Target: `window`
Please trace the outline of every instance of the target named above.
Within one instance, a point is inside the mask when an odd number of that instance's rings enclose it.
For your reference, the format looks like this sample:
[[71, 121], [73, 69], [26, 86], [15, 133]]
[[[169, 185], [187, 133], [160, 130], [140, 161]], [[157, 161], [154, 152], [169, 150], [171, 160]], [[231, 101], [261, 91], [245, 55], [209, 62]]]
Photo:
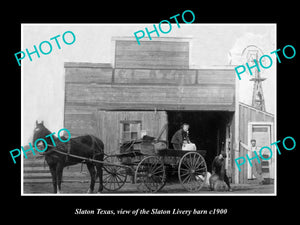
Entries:
[[258, 132], [268, 132], [268, 128], [266, 127], [262, 127], [254, 126], [253, 125], [252, 130], [253, 133]]
[[121, 124], [120, 129], [121, 133], [120, 138], [121, 136], [121, 143], [124, 142], [133, 140], [138, 139], [140, 138], [141, 134], [141, 121], [121, 121], [120, 124]]

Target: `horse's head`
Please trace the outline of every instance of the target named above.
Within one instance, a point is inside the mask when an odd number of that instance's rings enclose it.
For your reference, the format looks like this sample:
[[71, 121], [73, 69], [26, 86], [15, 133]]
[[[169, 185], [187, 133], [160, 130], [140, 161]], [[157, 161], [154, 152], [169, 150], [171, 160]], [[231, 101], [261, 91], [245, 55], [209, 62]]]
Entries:
[[46, 140], [48, 143], [48, 138], [46, 138], [44, 137], [48, 135], [51, 134], [51, 130], [50, 132], [44, 125], [44, 122], [42, 121], [39, 123], [37, 120], [36, 123], [36, 127], [34, 128], [33, 141], [32, 143], [34, 144], [37, 139], [42, 138]]

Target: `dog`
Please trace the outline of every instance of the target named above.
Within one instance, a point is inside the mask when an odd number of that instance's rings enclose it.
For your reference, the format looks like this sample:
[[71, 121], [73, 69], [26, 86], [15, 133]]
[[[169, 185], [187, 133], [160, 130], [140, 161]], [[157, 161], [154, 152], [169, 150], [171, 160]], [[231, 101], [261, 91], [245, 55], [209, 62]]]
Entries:
[[229, 189], [225, 182], [222, 180], [221, 180], [219, 175], [215, 173], [211, 175], [209, 179], [210, 190], [213, 191], [229, 191]]
[[205, 185], [209, 186], [209, 179], [211, 175], [211, 173], [209, 172], [207, 172], [205, 177], [205, 175], [200, 175], [196, 176], [196, 179], [197, 181], [200, 180], [203, 182], [204, 182]]

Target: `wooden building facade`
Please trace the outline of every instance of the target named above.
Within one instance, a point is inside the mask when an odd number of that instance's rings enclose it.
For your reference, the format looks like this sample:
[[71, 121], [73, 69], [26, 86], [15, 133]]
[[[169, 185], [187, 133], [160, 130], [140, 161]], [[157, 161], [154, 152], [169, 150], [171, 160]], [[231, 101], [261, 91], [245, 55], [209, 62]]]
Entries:
[[232, 183], [247, 183], [248, 179], [247, 174], [249, 170], [247, 166], [243, 166], [243, 172], [238, 172], [234, 159], [241, 156], [245, 156], [246, 150], [240, 149], [239, 140], [248, 143], [249, 122], [274, 122], [274, 117], [267, 113], [257, 111], [238, 102], [237, 81], [234, 69], [189, 69], [189, 42], [180, 40], [164, 41], [158, 40], [142, 41], [140, 46], [133, 40], [115, 40], [113, 48], [115, 56], [112, 65], [97, 63], [77, 63], [69, 62], [64, 64], [65, 70], [65, 90], [64, 127], [70, 130], [73, 136], [88, 134], [93, 134], [101, 139], [105, 145], [105, 153], [110, 154], [119, 153], [119, 144], [126, 140], [140, 138], [142, 133], [152, 136], [157, 136], [166, 123], [168, 128], [161, 138], [170, 142], [171, 137], [179, 128], [181, 124], [185, 122], [190, 124], [190, 133], [192, 140], [196, 145], [198, 149], [207, 150], [206, 159], [210, 171], [213, 158], [223, 150], [227, 152], [227, 173]]
[[[112, 154], [119, 152], [119, 145], [125, 140], [140, 138], [141, 132], [151, 136], [157, 136], [163, 127], [168, 123], [168, 128], [161, 138], [169, 141], [183, 122], [189, 123], [191, 136], [198, 149], [207, 150], [207, 160], [209, 168], [213, 159], [222, 149], [229, 151], [233, 147], [233, 142], [229, 141], [233, 135], [233, 122], [236, 105], [236, 82], [234, 69], [189, 69], [189, 41], [175, 40], [162, 41], [159, 39], [150, 41], [142, 41], [140, 46], [133, 40], [116, 40], [114, 47], [115, 51], [114, 64], [110, 65], [98, 63], [65, 63], [65, 97], [64, 126], [70, 130], [73, 136], [88, 134], [93, 134], [100, 138], [105, 144], [105, 153]], [[228, 170], [231, 171], [232, 161], [231, 152], [228, 152]]]

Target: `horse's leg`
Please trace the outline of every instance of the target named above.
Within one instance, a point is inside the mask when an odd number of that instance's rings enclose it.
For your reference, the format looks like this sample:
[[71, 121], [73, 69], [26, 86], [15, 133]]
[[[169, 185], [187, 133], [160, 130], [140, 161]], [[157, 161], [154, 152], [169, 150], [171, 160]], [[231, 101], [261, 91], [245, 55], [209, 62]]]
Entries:
[[64, 167], [62, 163], [58, 163], [56, 168], [57, 180], [57, 193], [60, 194], [61, 190], [61, 185], [62, 179], [63, 169]]
[[97, 166], [96, 164], [97, 174], [99, 178], [99, 186], [98, 193], [101, 193], [103, 190], [103, 166], [102, 164], [98, 164]]
[[90, 163], [88, 163], [86, 164], [90, 174], [91, 178], [90, 186], [87, 193], [93, 193], [96, 179], [96, 175], [95, 166], [92, 164]]
[[52, 179], [53, 189], [54, 193], [57, 193], [57, 179], [56, 170], [56, 166], [52, 164], [48, 166], [50, 167], [49, 168], [51, 173]]

